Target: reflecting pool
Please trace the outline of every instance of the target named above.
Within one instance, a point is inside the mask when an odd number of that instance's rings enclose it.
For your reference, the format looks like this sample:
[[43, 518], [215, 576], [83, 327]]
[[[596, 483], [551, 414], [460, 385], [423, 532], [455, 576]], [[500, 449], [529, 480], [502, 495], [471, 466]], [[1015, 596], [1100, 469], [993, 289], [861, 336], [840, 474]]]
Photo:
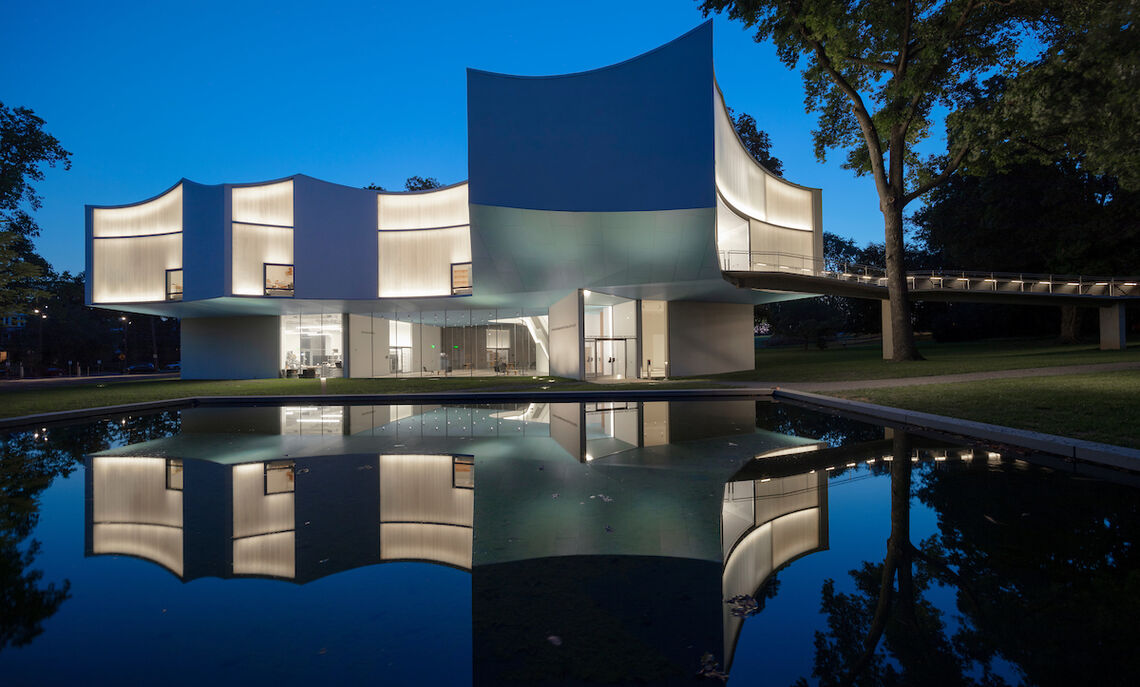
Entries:
[[378, 683], [383, 684], [842, 684], [1137, 684], [1140, 604], [1137, 478], [1130, 473], [1086, 472], [1063, 462], [915, 435], [763, 399], [709, 401], [194, 408], [3, 434], [0, 479], [0, 669], [4, 684]]

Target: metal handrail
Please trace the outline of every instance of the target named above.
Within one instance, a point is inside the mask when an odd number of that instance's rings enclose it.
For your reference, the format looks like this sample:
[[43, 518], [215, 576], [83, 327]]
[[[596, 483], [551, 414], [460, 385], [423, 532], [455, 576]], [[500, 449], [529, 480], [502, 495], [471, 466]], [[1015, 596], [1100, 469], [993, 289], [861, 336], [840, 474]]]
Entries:
[[[910, 288], [917, 291], [940, 290], [960, 290], [1071, 295], [1103, 297], [1140, 297], [1140, 277], [1117, 277], [953, 270], [908, 270], [906, 277]], [[881, 267], [850, 263], [827, 264], [823, 258], [776, 251], [719, 251], [721, 269], [726, 271], [793, 273], [885, 287], [886, 270]]]

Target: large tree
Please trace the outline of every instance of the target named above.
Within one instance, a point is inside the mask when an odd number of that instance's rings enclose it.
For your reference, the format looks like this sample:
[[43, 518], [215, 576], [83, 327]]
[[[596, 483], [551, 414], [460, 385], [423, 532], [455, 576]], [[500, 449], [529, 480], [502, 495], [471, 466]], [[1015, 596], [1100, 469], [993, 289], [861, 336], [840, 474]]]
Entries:
[[41, 232], [31, 213], [41, 207], [42, 200], [32, 184], [43, 179], [43, 167], [61, 165], [66, 169], [70, 168], [70, 153], [64, 149], [56, 138], [44, 131], [44, 121], [31, 110], [23, 107], [9, 108], [0, 101], [0, 314], [20, 311], [42, 293], [37, 280], [47, 272], [48, 264], [35, 253], [31, 240]]
[[[1002, 159], [994, 151], [1041, 149], [1032, 138], [1035, 132], [1022, 136], [1012, 125], [1035, 107], [1048, 110], [1053, 106], [1019, 90], [1021, 106], [1002, 108], [1003, 97], [1035, 69], [1065, 62], [1044, 57], [1035, 63], [1019, 59], [1018, 51], [1027, 39], [1041, 41], [1061, 56], [1067, 47], [1078, 49], [1087, 30], [1079, 25], [1085, 19], [1108, 23], [1103, 32], [1113, 36], [1127, 30], [1128, 21], [1117, 13], [1091, 11], [1104, 0], [948, 0], [700, 0], [704, 12], [722, 12], [756, 29], [756, 41], [774, 41], [780, 60], [791, 69], [802, 63], [807, 109], [818, 113], [818, 128], [813, 132], [816, 156], [822, 160], [830, 149], [846, 151], [845, 167], [873, 177], [883, 219], [895, 360], [920, 359], [914, 343], [904, 266], [904, 208], [943, 183], [964, 166]], [[942, 152], [922, 155], [917, 147], [935, 132], [946, 111], [946, 148]], [[1062, 126], [1054, 133], [1071, 154], [1089, 140]], [[1080, 102], [1086, 110], [1094, 110], [1100, 101], [1094, 92]], [[1113, 6], [1130, 7], [1135, 0], [1110, 0]], [[1123, 83], [1120, 89], [1135, 90], [1135, 83]]]

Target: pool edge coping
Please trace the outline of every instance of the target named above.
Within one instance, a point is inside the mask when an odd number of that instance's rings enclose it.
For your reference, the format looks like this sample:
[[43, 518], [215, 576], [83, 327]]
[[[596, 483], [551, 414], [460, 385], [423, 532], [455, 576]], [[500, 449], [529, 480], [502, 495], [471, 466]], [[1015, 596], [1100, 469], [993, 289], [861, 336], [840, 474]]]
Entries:
[[1126, 447], [974, 421], [845, 399], [809, 392], [777, 387], [770, 392], [773, 398], [797, 401], [810, 405], [841, 411], [854, 415], [897, 424], [917, 429], [931, 430], [1053, 454], [1069, 459], [1140, 472], [1140, 450]]

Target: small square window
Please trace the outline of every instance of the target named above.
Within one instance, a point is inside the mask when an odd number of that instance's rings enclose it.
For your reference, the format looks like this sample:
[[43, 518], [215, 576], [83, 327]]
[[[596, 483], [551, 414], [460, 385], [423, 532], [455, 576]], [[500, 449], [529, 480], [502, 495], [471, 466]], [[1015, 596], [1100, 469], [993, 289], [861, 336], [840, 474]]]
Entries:
[[265, 463], [265, 495], [294, 492], [294, 482], [295, 478], [294, 461], [274, 461]]
[[470, 489], [474, 489], [474, 476], [473, 472], [474, 464], [474, 460], [473, 456], [463, 456], [453, 456], [453, 488]]
[[166, 301], [180, 301], [183, 297], [183, 269], [168, 269], [166, 272]]
[[468, 295], [472, 294], [472, 265], [469, 263], [452, 263], [451, 268], [451, 277], [452, 295]]
[[294, 297], [294, 266], [290, 264], [284, 264], [264, 263], [264, 295], [275, 297]]
[[183, 461], [180, 459], [166, 459], [166, 488], [171, 490], [183, 491]]

